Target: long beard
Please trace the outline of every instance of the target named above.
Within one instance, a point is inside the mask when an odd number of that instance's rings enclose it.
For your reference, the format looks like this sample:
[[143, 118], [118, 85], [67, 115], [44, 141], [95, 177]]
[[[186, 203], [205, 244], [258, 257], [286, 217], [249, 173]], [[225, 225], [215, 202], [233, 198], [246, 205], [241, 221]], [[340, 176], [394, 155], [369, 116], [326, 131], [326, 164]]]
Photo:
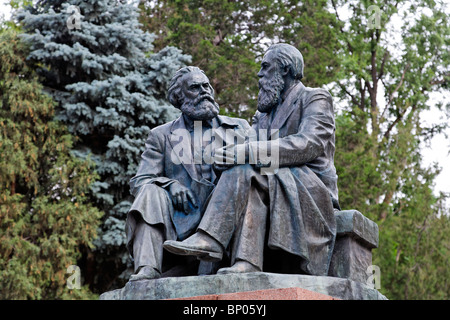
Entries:
[[201, 96], [194, 100], [185, 100], [180, 108], [181, 112], [193, 120], [200, 120], [198, 121], [210, 120], [216, 117], [219, 113], [219, 106], [214, 100], [211, 96], [207, 95], [208, 96]]
[[284, 87], [284, 81], [280, 73], [276, 72], [271, 78], [266, 80], [262, 77], [259, 81], [259, 86], [260, 90], [258, 96], [258, 104], [257, 108], [259, 112], [267, 113], [271, 111], [275, 107], [279, 104], [281, 97], [281, 93]]

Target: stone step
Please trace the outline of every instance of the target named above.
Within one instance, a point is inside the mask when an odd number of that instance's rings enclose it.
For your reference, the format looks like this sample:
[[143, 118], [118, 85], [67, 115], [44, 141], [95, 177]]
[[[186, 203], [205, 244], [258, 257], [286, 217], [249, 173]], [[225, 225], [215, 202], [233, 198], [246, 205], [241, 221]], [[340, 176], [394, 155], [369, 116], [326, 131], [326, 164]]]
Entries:
[[176, 277], [172, 277], [149, 280], [145, 280], [128, 282], [123, 288], [103, 293], [100, 297], [101, 300], [153, 300], [183, 298], [210, 295], [218, 295], [251, 291], [288, 288], [300, 288], [339, 299], [346, 300], [384, 300], [387, 298], [376, 290], [364, 284], [347, 279], [323, 276], [317, 276], [286, 274], [269, 273], [263, 272], [255, 272], [253, 273], [240, 273], [219, 275]]

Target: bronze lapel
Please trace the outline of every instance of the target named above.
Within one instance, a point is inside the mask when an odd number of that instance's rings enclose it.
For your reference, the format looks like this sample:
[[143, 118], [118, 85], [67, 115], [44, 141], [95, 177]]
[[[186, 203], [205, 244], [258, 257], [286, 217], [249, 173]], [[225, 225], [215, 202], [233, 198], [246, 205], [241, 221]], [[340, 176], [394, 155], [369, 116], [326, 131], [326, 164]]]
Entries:
[[272, 122], [269, 128], [271, 130], [280, 130], [294, 110], [293, 106], [301, 94], [305, 87], [300, 81], [291, 91], [278, 109]]
[[[171, 127], [170, 134], [167, 138], [171, 147], [170, 154], [171, 157], [176, 156], [178, 160], [178, 163], [181, 163], [191, 178], [197, 180], [199, 179], [197, 171], [195, 167], [193, 154], [191, 148], [191, 139], [189, 131], [187, 129], [182, 116], [181, 116], [173, 122]], [[180, 153], [181, 149], [183, 153], [181, 157]]]

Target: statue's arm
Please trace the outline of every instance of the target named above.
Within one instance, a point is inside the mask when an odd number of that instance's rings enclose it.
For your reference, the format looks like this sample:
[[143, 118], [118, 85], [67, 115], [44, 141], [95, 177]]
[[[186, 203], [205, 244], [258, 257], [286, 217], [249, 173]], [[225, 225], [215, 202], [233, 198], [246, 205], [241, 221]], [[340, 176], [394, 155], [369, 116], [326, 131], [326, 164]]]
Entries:
[[333, 136], [335, 131], [335, 125], [333, 108], [331, 95], [325, 90], [320, 89], [304, 102], [302, 119], [299, 125], [299, 129], [297, 133], [279, 139], [279, 167], [301, 165], [312, 161], [324, 153], [324, 150], [327, 144]]
[[262, 147], [268, 146], [267, 154], [271, 156], [267, 159], [259, 159], [262, 167], [267, 166], [275, 167], [298, 166], [312, 161], [322, 154], [329, 140], [333, 138], [335, 128], [333, 108], [331, 95], [325, 90], [319, 89], [303, 102], [302, 116], [297, 133], [267, 143], [263, 142]]
[[165, 154], [164, 149], [165, 139], [163, 135], [154, 130], [151, 130], [145, 144], [145, 150], [141, 157], [141, 161], [136, 174], [130, 181], [130, 190], [133, 195], [136, 196], [144, 185], [151, 183], [155, 183], [164, 188], [169, 186], [172, 183], [177, 181], [164, 176], [164, 166], [165, 161], [164, 156]]

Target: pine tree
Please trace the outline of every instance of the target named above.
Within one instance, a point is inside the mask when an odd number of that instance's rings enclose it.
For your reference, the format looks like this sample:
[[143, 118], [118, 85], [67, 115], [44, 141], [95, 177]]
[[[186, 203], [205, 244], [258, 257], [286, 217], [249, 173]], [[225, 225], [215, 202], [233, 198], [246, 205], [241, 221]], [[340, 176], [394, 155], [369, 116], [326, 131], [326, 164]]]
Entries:
[[70, 265], [77, 265], [80, 255], [80, 247], [93, 247], [93, 241], [100, 223], [101, 212], [88, 202], [89, 187], [96, 179], [91, 161], [76, 158], [70, 152], [74, 139], [63, 124], [53, 119], [55, 103], [52, 98], [42, 92], [42, 86], [26, 58], [28, 51], [14, 30], [0, 32], [0, 299], [56, 299], [93, 298], [92, 294], [85, 286], [79, 290], [70, 290], [66, 287], [67, 269]]
[[106, 213], [96, 245], [95, 262], [90, 257], [86, 263], [95, 270], [88, 280], [95, 285], [96, 290], [103, 291], [122, 284], [129, 277], [126, 272], [118, 279], [119, 274], [131, 266], [125, 243], [124, 227], [126, 214], [132, 202], [128, 182], [135, 173], [150, 129], [175, 118], [179, 113], [166, 99], [166, 90], [171, 77], [176, 71], [190, 61], [190, 57], [173, 47], [166, 47], [157, 52], [153, 52], [154, 35], [141, 31], [136, 7], [125, 2], [109, 0], [99, 1], [41, 1], [33, 8], [17, 15], [27, 33], [24, 38], [31, 46], [31, 52], [28, 58], [40, 64], [39, 74], [43, 77], [44, 86], [59, 103], [57, 118], [67, 124], [69, 131], [80, 138], [73, 151], [82, 159], [89, 155], [95, 161], [100, 180], [93, 185], [94, 203]]

